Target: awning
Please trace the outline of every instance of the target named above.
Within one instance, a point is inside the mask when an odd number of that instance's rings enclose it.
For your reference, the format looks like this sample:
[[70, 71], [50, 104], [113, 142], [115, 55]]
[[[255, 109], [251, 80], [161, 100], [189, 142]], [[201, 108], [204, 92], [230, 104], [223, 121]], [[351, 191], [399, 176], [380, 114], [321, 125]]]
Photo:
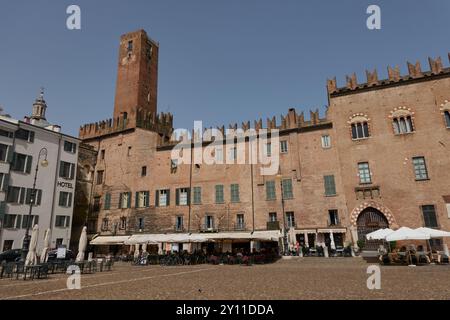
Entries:
[[148, 244], [169, 243], [178, 243], [201, 242], [206, 242], [208, 239], [200, 234], [189, 234], [185, 233], [181, 234], [178, 233], [174, 234], [143, 234], [133, 235], [124, 243], [128, 245], [138, 244], [142, 244], [146, 243]]
[[345, 233], [348, 231], [344, 228], [337, 228], [335, 229], [318, 229], [317, 232], [320, 233]]
[[90, 241], [90, 245], [122, 245], [131, 237], [129, 236], [99, 236]]
[[210, 234], [205, 234], [206, 237], [211, 240], [249, 240], [272, 241], [278, 241], [283, 236], [279, 231], [276, 230], [272, 231], [256, 231], [252, 233], [250, 232], [222, 232]]
[[317, 233], [316, 229], [306, 229], [304, 230], [295, 230], [295, 233], [298, 234], [315, 234]]
[[203, 233], [189, 234], [185, 233], [163, 234], [143, 234], [133, 235], [125, 241], [125, 244], [130, 245], [147, 243], [147, 244], [170, 243], [187, 243], [204, 242], [218, 240], [249, 240], [272, 241], [278, 241], [282, 236], [280, 232], [276, 230], [277, 231], [256, 231], [252, 233], [248, 232], [230, 232], [208, 233]]

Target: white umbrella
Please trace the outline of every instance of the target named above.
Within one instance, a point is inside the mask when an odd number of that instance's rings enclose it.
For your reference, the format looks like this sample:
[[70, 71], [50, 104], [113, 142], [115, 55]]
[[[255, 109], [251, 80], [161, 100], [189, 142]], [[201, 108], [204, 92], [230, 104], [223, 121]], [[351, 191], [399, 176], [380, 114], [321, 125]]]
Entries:
[[435, 238], [450, 237], [450, 232], [434, 229], [423, 227], [415, 229], [417, 231], [422, 232], [430, 236], [430, 238]]
[[26, 259], [25, 264], [27, 266], [33, 265], [37, 263], [36, 249], [37, 245], [39, 232], [38, 225], [35, 225], [33, 228], [30, 241], [29, 248]]
[[48, 259], [48, 254], [50, 246], [50, 229], [48, 229], [45, 231], [44, 242], [44, 247], [41, 253], [40, 260], [41, 263], [46, 263]]
[[87, 226], [83, 227], [79, 242], [78, 253], [76, 258], [76, 262], [83, 262], [85, 257], [85, 252], [87, 244]]
[[394, 230], [387, 228], [383, 228], [370, 233], [366, 235], [366, 239], [369, 240], [384, 240], [386, 237], [394, 232]]
[[419, 231], [417, 231], [407, 227], [403, 227], [386, 236], [385, 240], [389, 242], [393, 241], [412, 240], [426, 240], [431, 239], [429, 235]]
[[139, 256], [139, 246], [140, 246], [139, 244], [135, 244], [134, 258], [137, 259]]

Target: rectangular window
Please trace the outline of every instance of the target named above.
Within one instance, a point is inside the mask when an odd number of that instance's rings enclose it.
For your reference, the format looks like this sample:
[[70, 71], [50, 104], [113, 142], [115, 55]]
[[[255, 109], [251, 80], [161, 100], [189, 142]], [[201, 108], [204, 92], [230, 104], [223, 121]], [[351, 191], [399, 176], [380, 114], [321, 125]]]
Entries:
[[158, 201], [156, 205], [160, 207], [170, 206], [170, 197], [169, 195], [170, 193], [168, 189], [165, 190], [161, 190], [157, 191], [157, 201]]
[[4, 217], [4, 228], [7, 229], [12, 229], [16, 227], [16, 225], [17, 215], [7, 214]]
[[229, 158], [232, 162], [233, 161], [237, 159], [237, 148], [235, 147], [233, 147], [229, 149]]
[[34, 205], [32, 206], [37, 206], [41, 205], [42, 195], [42, 190], [38, 189], [34, 190], [30, 188], [28, 188], [27, 190], [26, 188], [25, 204], [29, 205], [32, 204]]
[[120, 220], [119, 229], [121, 230], [125, 230], [127, 225], [127, 221], [126, 217], [121, 217]]
[[231, 184], [230, 188], [231, 194], [231, 202], [235, 203], [240, 202], [239, 185], [240, 184]]
[[176, 190], [176, 205], [183, 206], [185, 206], [189, 204], [189, 189], [187, 188], [180, 188]]
[[136, 193], [136, 208], [145, 208], [149, 207], [150, 203], [149, 199], [150, 195], [149, 191], [142, 191]]
[[450, 128], [450, 111], [445, 111], [444, 115], [445, 117], [446, 127], [449, 128]]
[[223, 148], [221, 147], [219, 147], [215, 149], [215, 159], [216, 163], [223, 163]]
[[359, 174], [360, 184], [369, 184], [372, 182], [371, 179], [371, 174], [370, 170], [369, 163], [365, 162], [361, 163], [358, 163], [358, 170]]
[[147, 174], [147, 166], [143, 166], [141, 170], [141, 177], [145, 177]]
[[201, 199], [201, 187], [194, 187], [193, 192], [194, 190], [193, 195], [193, 204], [201, 204], [202, 200]]
[[102, 221], [101, 230], [103, 231], [107, 231], [109, 227], [109, 220], [106, 218], [105, 217]]
[[120, 193], [119, 204], [119, 208], [123, 209], [130, 208], [131, 208], [131, 192]]
[[32, 215], [30, 220], [30, 216], [28, 215], [24, 215], [22, 218], [22, 229], [26, 229], [27, 227], [31, 229], [35, 225], [39, 223], [39, 216], [35, 215]]
[[104, 209], [106, 210], [110, 210], [111, 206], [111, 195], [110, 193], [106, 193], [105, 196], [104, 205]]
[[290, 228], [295, 228], [296, 225], [295, 220], [294, 212], [286, 212], [286, 219], [287, 227]]
[[266, 200], [275, 200], [276, 198], [275, 182], [273, 181], [267, 181], [266, 184]]
[[335, 179], [334, 175], [327, 175], [329, 176], [324, 176], [324, 181], [325, 195], [328, 196], [335, 196], [336, 194]]
[[71, 207], [72, 205], [72, 193], [66, 192], [60, 192], [59, 199], [59, 206], [64, 207]]
[[70, 225], [70, 217], [68, 216], [57, 215], [55, 219], [55, 227], [62, 228], [68, 228]]
[[422, 210], [424, 221], [424, 226], [430, 228], [438, 228], [438, 223], [436, 214], [435, 207], [434, 205], [424, 205], [423, 207], [422, 205]]
[[142, 217], [138, 219], [138, 228], [141, 230], [145, 229], [145, 221], [143, 217]]
[[68, 141], [64, 141], [64, 151], [71, 153], [76, 153], [76, 149], [77, 145], [74, 143]]
[[270, 147], [272, 147], [271, 143], [267, 143], [266, 146], [266, 154], [269, 158], [270, 157], [272, 152], [272, 148]]
[[339, 225], [339, 223], [338, 210], [329, 210], [329, 226], [335, 226]]
[[285, 140], [281, 141], [280, 142], [280, 149], [281, 153], [288, 153], [288, 142]]
[[222, 185], [216, 185], [215, 188], [215, 203], [220, 204], [224, 203], [224, 186]]
[[129, 52], [133, 51], [133, 41], [131, 40], [129, 41], [128, 42], [127, 51]]
[[415, 175], [416, 180], [428, 180], [428, 174], [425, 159], [424, 157], [414, 157], [413, 159], [413, 163]]
[[13, 132], [8, 131], [1, 129], [0, 130], [0, 136], [1, 136], [9, 138], [13, 138]]
[[182, 231], [184, 230], [183, 223], [183, 216], [177, 216], [176, 219], [176, 223], [175, 225], [176, 231]]
[[103, 160], [105, 159], [105, 150], [101, 150], [100, 155], [100, 159]]
[[321, 137], [322, 147], [322, 148], [326, 149], [331, 147], [331, 139], [329, 135], [325, 135]]
[[32, 160], [32, 156], [30, 156], [23, 154], [18, 153], [14, 153], [11, 166], [11, 170], [28, 174], [31, 173]]
[[236, 230], [245, 230], [245, 225], [244, 214], [237, 214], [236, 219]]
[[75, 176], [75, 164], [62, 161], [60, 161], [59, 177], [70, 180], [73, 180]]
[[94, 213], [96, 213], [100, 212], [101, 206], [101, 197], [99, 196], [97, 196], [93, 198], [93, 205], [92, 209]]
[[32, 131], [27, 130], [23, 129], [20, 129], [15, 132], [15, 138], [29, 142], [33, 143], [34, 141], [34, 132]]
[[171, 162], [171, 172], [172, 174], [177, 172], [178, 164], [178, 160], [176, 159], [172, 159]]
[[276, 222], [277, 220], [277, 214], [276, 212], [272, 212], [270, 213], [269, 214], [269, 222]]
[[13, 186], [9, 186], [8, 188], [6, 200], [7, 203], [20, 204], [25, 204], [26, 188], [16, 187]]
[[99, 185], [103, 184], [104, 178], [104, 172], [103, 170], [99, 170], [98, 172], [97, 170], [97, 178], [96, 182], [98, 186]]
[[284, 179], [282, 180], [283, 192], [283, 198], [286, 199], [293, 199], [293, 195], [292, 180], [290, 179]]
[[214, 217], [210, 215], [206, 215], [208, 216], [205, 216], [205, 228], [208, 230], [214, 229]]

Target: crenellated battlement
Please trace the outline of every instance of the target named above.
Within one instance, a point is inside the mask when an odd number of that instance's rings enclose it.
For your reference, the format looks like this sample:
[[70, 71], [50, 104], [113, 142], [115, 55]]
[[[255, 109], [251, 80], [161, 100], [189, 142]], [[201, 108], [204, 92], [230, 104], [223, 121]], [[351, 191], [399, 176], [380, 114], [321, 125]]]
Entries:
[[136, 127], [153, 131], [165, 136], [169, 138], [173, 130], [173, 115], [169, 113], [164, 113], [156, 114], [139, 109], [136, 115], [136, 124], [132, 123], [129, 119], [124, 118], [124, 115], [114, 119], [109, 119], [81, 126], [79, 132], [79, 138], [83, 140], [95, 138], [120, 132], [135, 128]]
[[[327, 79], [327, 90], [330, 97], [345, 94], [350, 94], [357, 91], [386, 86], [390, 86], [420, 79], [432, 78], [437, 76], [449, 74], [450, 76], [450, 68], [445, 68], [441, 58], [433, 59], [429, 57], [428, 59], [430, 70], [428, 71], [423, 71], [420, 62], [413, 64], [407, 61], [408, 74], [403, 76], [401, 75], [399, 65], [393, 68], [388, 65], [388, 79], [383, 80], [379, 80], [377, 70], [369, 71], [366, 70], [366, 83], [358, 83], [357, 77], [355, 73], [346, 76], [346, 87], [338, 87], [337, 84], [336, 77], [332, 79]], [[450, 60], [450, 52], [448, 55]]]

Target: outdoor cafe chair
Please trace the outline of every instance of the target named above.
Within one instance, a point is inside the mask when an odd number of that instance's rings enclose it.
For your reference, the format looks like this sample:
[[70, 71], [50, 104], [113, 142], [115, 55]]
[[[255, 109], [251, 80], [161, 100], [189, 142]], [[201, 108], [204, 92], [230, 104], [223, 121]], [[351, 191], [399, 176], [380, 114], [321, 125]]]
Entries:
[[15, 264], [13, 263], [5, 263], [1, 265], [0, 278], [3, 278], [4, 276], [8, 278], [10, 278], [13, 276]]

